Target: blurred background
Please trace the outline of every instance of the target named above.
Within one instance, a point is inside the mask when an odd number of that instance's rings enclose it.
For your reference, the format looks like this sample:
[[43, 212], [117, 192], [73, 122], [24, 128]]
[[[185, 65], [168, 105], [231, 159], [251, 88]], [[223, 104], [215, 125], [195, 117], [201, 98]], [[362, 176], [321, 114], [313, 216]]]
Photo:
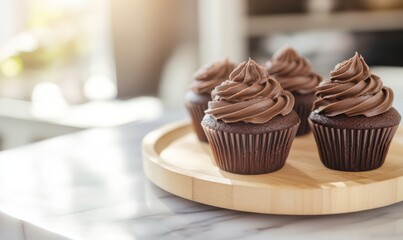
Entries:
[[[227, 57], [238, 64], [250, 56], [263, 64], [277, 49], [289, 44], [313, 62], [314, 70], [326, 77], [334, 65], [359, 51], [373, 70], [395, 89], [403, 89], [403, 81], [399, 80], [403, 75], [403, 0], [274, 0], [270, 1], [258, 0], [114, 0], [0, 0], [0, 127], [1, 149], [11, 148], [47, 138], [92, 127], [107, 127], [156, 118], [167, 108], [182, 108], [184, 94], [188, 87], [193, 72], [202, 65]], [[394, 105], [402, 106], [402, 99], [397, 97]]]

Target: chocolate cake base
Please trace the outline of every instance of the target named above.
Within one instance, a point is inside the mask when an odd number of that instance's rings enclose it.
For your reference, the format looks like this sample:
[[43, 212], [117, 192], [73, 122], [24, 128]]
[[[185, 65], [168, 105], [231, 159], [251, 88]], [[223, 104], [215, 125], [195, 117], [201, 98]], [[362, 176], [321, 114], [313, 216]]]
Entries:
[[372, 117], [358, 116], [350, 117], [343, 115], [333, 117], [329, 117], [314, 112], [310, 115], [309, 120], [317, 145], [321, 161], [327, 167], [331, 169], [345, 171], [366, 171], [375, 169], [381, 167], [384, 162], [392, 139], [397, 129], [401, 119], [400, 114], [393, 108], [382, 114]]
[[296, 136], [304, 135], [310, 132], [310, 127], [308, 122], [308, 118], [312, 110], [313, 103], [316, 98], [315, 94], [313, 93], [307, 94], [303, 94], [293, 93], [293, 95], [295, 99], [294, 111], [297, 113], [301, 120], [301, 124], [299, 126]]
[[281, 169], [284, 165], [300, 122], [298, 115], [293, 111], [285, 116], [276, 116], [268, 122], [263, 124], [256, 124], [240, 122], [227, 124], [219, 120], [214, 119], [211, 115], [207, 115], [203, 118], [202, 125], [207, 137], [217, 165], [220, 169], [233, 173], [242, 174], [260, 174], [273, 172]]
[[185, 98], [185, 105], [191, 117], [192, 121], [192, 125], [195, 132], [199, 140], [203, 142], [208, 142], [208, 140], [201, 125], [201, 122], [205, 114], [204, 111], [207, 110], [208, 106], [208, 102], [211, 101], [211, 95], [207, 94], [197, 94], [192, 91], [189, 90], [186, 95]]

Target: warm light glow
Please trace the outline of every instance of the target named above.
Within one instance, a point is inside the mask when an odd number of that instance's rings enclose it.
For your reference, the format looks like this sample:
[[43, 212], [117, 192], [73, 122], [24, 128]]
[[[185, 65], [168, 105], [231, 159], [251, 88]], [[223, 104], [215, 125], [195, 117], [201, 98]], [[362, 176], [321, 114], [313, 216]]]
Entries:
[[48, 0], [47, 2], [52, 5], [54, 6], [63, 7], [80, 7], [84, 5], [85, 4], [87, 4], [88, 0]]
[[38, 40], [36, 38], [33, 34], [28, 32], [20, 33], [16, 40], [17, 42], [17, 49], [23, 52], [31, 52], [36, 50], [39, 46]]
[[62, 92], [60, 88], [57, 84], [48, 82], [44, 82], [35, 86], [32, 93], [32, 110], [34, 115], [38, 117], [54, 117], [59, 116], [65, 113], [68, 107], [67, 103], [63, 96]]
[[23, 65], [22, 60], [16, 57], [11, 57], [13, 58], [9, 58], [0, 63], [0, 69], [1, 73], [8, 77], [12, 77], [16, 76], [21, 72], [23, 68]]
[[112, 99], [116, 97], [117, 91], [116, 87], [112, 80], [108, 77], [104, 75], [93, 75], [88, 78], [88, 79], [85, 84], [84, 89], [84, 93], [87, 98], [91, 100], [101, 100]]

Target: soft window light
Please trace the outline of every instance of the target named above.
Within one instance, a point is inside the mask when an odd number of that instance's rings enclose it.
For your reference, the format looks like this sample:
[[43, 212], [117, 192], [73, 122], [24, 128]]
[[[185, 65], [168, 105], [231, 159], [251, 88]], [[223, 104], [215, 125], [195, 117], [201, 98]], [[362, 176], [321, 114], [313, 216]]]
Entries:
[[38, 117], [56, 117], [61, 115], [65, 113], [68, 107], [68, 105], [64, 97], [60, 88], [57, 84], [49, 82], [43, 82], [35, 86], [32, 93], [32, 105], [33, 109], [32, 110], [34, 115]]
[[101, 100], [112, 99], [116, 97], [117, 91], [116, 87], [112, 80], [108, 77], [104, 75], [100, 75], [96, 74], [98, 75], [93, 75], [89, 77], [84, 86], [84, 93], [86, 97], [87, 98], [91, 100]]
[[9, 58], [0, 63], [0, 70], [3, 75], [9, 77], [14, 77], [18, 75], [23, 69], [23, 64], [20, 58], [14, 57], [10, 57], [12, 58]]

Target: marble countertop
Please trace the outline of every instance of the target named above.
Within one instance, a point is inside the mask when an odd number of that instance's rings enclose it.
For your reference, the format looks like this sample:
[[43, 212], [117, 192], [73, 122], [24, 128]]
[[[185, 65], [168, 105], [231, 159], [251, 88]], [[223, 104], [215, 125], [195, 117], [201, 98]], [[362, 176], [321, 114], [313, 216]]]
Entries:
[[323, 216], [289, 216], [254, 214], [234, 211], [203, 205], [177, 197], [157, 187], [147, 180], [142, 171], [141, 140], [146, 133], [164, 124], [187, 117], [184, 111], [172, 111], [164, 115], [164, 119], [151, 122], [132, 124], [114, 128], [94, 129], [60, 137], [17, 149], [0, 152], [0, 210], [17, 217], [59, 233], [73, 239], [92, 239], [96, 240], [111, 239], [121, 240], [138, 239], [265, 239], [273, 238], [280, 239], [403, 239], [403, 202], [390, 206], [368, 211], [347, 214]]
[[[188, 117], [184, 110], [165, 111], [162, 118], [154, 121], [130, 124], [119, 127], [94, 129], [59, 137], [23, 147], [0, 152], [0, 211], [18, 218], [13, 220], [0, 212], [0, 240], [43, 240], [78, 239], [101, 240], [162, 239], [294, 239], [302, 240], [329, 239], [369, 240], [373, 239], [392, 240], [403, 240], [403, 202], [382, 208], [355, 213], [323, 216], [286, 216], [245, 213], [208, 206], [177, 197], [155, 186], [144, 176], [142, 168], [141, 141], [148, 132], [167, 123]], [[389, 85], [395, 90], [395, 107], [403, 114], [403, 88], [402, 81], [391, 81]], [[403, 74], [403, 69], [390, 69], [385, 73], [379, 68], [380, 75], [388, 78], [386, 73], [390, 73], [392, 79]], [[59, 233], [67, 238], [44, 233], [37, 226]], [[10, 231], [14, 228], [22, 228], [21, 234], [17, 235]]]

